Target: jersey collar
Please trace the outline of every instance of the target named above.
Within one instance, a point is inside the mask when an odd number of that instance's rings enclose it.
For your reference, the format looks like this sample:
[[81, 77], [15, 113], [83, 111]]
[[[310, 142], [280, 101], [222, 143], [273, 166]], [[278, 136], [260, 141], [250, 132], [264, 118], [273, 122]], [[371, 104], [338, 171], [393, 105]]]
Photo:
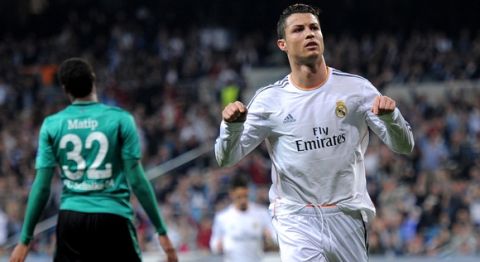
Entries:
[[100, 102], [94, 101], [75, 101], [71, 103], [73, 104], [71, 105], [88, 105], [97, 104]]

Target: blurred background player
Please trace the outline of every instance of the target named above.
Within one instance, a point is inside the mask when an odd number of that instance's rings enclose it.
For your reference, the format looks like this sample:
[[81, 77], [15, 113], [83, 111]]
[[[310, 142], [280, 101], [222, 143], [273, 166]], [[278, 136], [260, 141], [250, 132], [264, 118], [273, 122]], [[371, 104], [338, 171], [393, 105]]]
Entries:
[[36, 176], [29, 198], [20, 242], [14, 250], [10, 258], [10, 262], [25, 261], [35, 227], [49, 197], [51, 184], [56, 165], [60, 167], [63, 189], [57, 228], [57, 243], [54, 261], [142, 261], [133, 224], [133, 212], [130, 202], [130, 194], [132, 190], [150, 218], [158, 234], [159, 241], [167, 256], [169, 262], [177, 261], [176, 253], [168, 237], [165, 225], [160, 215], [152, 188], [145, 176], [140, 159], [141, 155], [139, 141], [134, 120], [130, 114], [119, 108], [107, 106], [98, 102], [95, 84], [95, 75], [89, 63], [81, 58], [72, 58], [64, 61], [59, 68], [59, 80], [71, 103], [67, 108], [46, 118], [43, 123], [40, 133], [36, 163]]
[[292, 72], [275, 83], [258, 90], [247, 107], [239, 101], [231, 103], [223, 109], [220, 133], [215, 145], [216, 158], [220, 166], [228, 166], [237, 163], [265, 140], [272, 160], [272, 185], [270, 190], [271, 212], [274, 217], [273, 222], [278, 235], [281, 259], [285, 261], [368, 261], [366, 224], [375, 215], [375, 208], [367, 191], [364, 158], [369, 141], [370, 129], [394, 152], [408, 154], [413, 150], [414, 140], [410, 127], [396, 107], [396, 102], [387, 96], [382, 96], [369, 81], [359, 76], [346, 73], [327, 66], [324, 57], [324, 44], [317, 9], [305, 4], [295, 4], [288, 7], [282, 12], [277, 25], [278, 39], [277, 44], [280, 50], [286, 52]]
[[257, 262], [262, 260], [264, 249], [274, 248], [276, 236], [271, 222], [271, 218], [266, 208], [255, 203], [249, 201], [248, 179], [242, 175], [237, 175], [231, 178], [229, 193], [232, 204], [215, 215], [212, 235], [210, 241], [210, 248], [214, 254], [223, 254], [225, 262]]

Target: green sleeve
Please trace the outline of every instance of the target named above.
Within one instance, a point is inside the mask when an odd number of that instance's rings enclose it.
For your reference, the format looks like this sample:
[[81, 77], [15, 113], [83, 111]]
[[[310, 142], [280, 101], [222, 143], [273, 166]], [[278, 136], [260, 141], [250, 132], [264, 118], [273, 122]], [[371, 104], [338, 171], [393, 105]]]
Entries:
[[52, 127], [49, 124], [49, 118], [44, 120], [39, 133], [38, 146], [38, 150], [35, 163], [35, 169], [47, 168], [51, 168], [57, 165], [54, 153], [53, 145], [51, 137], [49, 133], [49, 127]]
[[122, 159], [140, 159], [141, 155], [140, 142], [137, 130], [133, 116], [127, 114], [123, 120], [120, 127], [121, 136], [123, 140], [122, 151]]
[[152, 186], [145, 176], [143, 168], [141, 163], [137, 160], [125, 160], [125, 165], [127, 178], [129, 181], [132, 189], [137, 198], [147, 214], [150, 219], [156, 230], [160, 235], [164, 235], [167, 233], [166, 226], [160, 214]]
[[51, 181], [53, 177], [54, 172], [54, 168], [40, 168], [42, 169], [37, 169], [36, 176], [30, 193], [28, 199], [26, 212], [21, 234], [21, 243], [28, 245], [31, 240], [33, 239], [33, 235], [35, 227], [49, 198], [50, 194]]

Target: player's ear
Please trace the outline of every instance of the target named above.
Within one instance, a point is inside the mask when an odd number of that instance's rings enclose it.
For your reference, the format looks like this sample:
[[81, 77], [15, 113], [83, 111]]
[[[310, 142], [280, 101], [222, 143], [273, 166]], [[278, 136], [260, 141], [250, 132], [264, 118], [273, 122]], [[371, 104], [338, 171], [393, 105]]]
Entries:
[[283, 39], [278, 39], [277, 41], [277, 45], [279, 48], [281, 50], [285, 52], [287, 51], [287, 45], [285, 40]]

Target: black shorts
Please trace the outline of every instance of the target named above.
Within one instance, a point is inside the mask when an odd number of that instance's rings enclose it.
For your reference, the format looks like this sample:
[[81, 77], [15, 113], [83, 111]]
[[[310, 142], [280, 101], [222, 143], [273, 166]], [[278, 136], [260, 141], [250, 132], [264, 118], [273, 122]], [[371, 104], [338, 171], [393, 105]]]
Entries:
[[59, 214], [56, 233], [57, 237], [57, 245], [54, 257], [54, 261], [63, 262], [69, 262], [124, 261], [141, 261], [140, 252], [136, 236], [135, 229], [130, 220], [118, 215], [103, 213], [86, 213], [73, 211], [61, 210]]

